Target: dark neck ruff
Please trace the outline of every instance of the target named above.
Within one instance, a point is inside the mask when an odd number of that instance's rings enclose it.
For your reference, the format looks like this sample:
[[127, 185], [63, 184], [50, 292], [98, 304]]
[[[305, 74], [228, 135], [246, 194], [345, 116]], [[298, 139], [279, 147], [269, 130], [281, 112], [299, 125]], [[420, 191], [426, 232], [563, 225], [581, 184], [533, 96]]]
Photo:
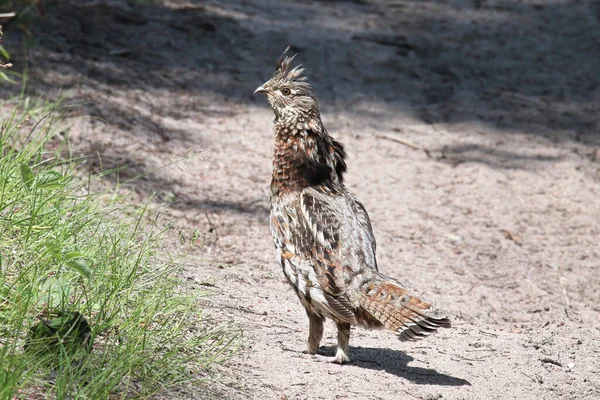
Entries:
[[[310, 186], [323, 186], [332, 188], [342, 183], [338, 178], [335, 157], [336, 153], [332, 140], [323, 129], [320, 120], [313, 120], [306, 122], [298, 122], [291, 124], [275, 124], [275, 136], [272, 180], [271, 185], [271, 192], [273, 196], [282, 195], [289, 192], [298, 191]], [[311, 129], [311, 126], [319, 127], [320, 129]]]

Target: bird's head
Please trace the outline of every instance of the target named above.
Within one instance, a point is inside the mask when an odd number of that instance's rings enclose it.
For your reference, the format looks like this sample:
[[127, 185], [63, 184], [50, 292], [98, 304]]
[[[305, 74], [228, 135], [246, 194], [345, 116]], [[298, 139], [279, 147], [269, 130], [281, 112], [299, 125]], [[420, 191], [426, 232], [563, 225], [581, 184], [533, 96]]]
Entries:
[[291, 65], [295, 55], [288, 55], [289, 45], [281, 56], [278, 62], [273, 77], [256, 89], [254, 93], [261, 93], [265, 94], [270, 105], [275, 113], [277, 119], [292, 120], [297, 120], [301, 115], [311, 114], [318, 109], [318, 103], [313, 93], [311, 86], [303, 75], [304, 69], [299, 65], [291, 69]]

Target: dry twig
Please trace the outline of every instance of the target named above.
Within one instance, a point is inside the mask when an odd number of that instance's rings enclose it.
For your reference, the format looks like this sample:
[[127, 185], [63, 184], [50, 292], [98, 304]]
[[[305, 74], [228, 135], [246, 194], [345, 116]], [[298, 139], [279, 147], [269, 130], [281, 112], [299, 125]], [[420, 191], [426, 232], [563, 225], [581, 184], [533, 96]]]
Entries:
[[543, 363], [547, 363], [555, 365], [561, 367], [563, 366], [562, 363], [556, 360], [546, 357], [547, 358], [542, 358], [539, 360]]
[[505, 229], [501, 229], [500, 231], [502, 232], [506, 239], [513, 241], [513, 242], [519, 246], [522, 246], [522, 241], [520, 236], [518, 233], [514, 233], [510, 231]]
[[565, 277], [561, 270], [560, 266], [557, 266], [557, 269], [560, 275], [559, 279], [559, 283], [561, 287], [561, 289], [565, 302], [564, 310], [567, 317], [567, 318], [571, 320], [571, 318], [568, 311], [570, 308], [570, 301], [565, 283], [566, 278]]
[[388, 140], [401, 144], [414, 150], [421, 151], [422, 151], [426, 154], [428, 158], [431, 158], [431, 151], [426, 148], [397, 137], [385, 134], [380, 134], [382, 135], [376, 135], [377, 138], [385, 139]]
[[484, 331], [480, 329], [479, 332], [483, 334], [489, 335], [494, 337], [498, 337], [500, 335], [490, 332]]

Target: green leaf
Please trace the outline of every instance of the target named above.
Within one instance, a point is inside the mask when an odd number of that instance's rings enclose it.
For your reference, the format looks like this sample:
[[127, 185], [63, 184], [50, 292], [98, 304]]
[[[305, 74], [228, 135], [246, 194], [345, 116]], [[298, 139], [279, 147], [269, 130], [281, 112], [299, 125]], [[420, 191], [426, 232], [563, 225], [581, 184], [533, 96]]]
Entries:
[[39, 322], [37, 324], [32, 327], [31, 328], [31, 339], [35, 339], [38, 340], [49, 337], [53, 334], [52, 330], [46, 324]]
[[9, 77], [9, 75], [4, 72], [1, 69], [0, 72], [0, 81], [5, 81], [12, 84], [16, 84], [17, 82], [17, 81]]
[[54, 330], [61, 330], [61, 328], [67, 328], [75, 322], [77, 318], [78, 314], [67, 312], [62, 312], [57, 316], [46, 321], [42, 320], [45, 325], [50, 328]]
[[35, 176], [30, 168], [27, 164], [23, 163], [20, 166], [20, 171], [23, 182], [26, 186], [26, 187], [30, 189], [35, 178]]
[[7, 61], [11, 60], [10, 59], [10, 55], [9, 54], [1, 44], [0, 47], [0, 56], [1, 56]]
[[86, 259], [90, 259], [84, 254], [80, 252], [74, 251], [73, 252], [69, 252], [64, 255], [64, 259], [67, 261], [83, 258]]
[[62, 255], [62, 249], [57, 244], [53, 243], [46, 243], [45, 246], [53, 257], [54, 261], [59, 262], [61, 262], [63, 258]]
[[27, 164], [23, 163], [22, 165], [21, 163], [21, 179], [23, 179], [23, 182], [28, 189], [30, 189], [34, 179], [35, 179], [35, 176]]
[[35, 187], [46, 188], [58, 188], [62, 187], [62, 180], [63, 176], [59, 172], [53, 171], [47, 171], [38, 175], [35, 182]]
[[72, 268], [79, 272], [81, 275], [89, 279], [91, 277], [92, 271], [89, 262], [84, 258], [76, 258], [78, 259], [73, 259], [66, 262], [66, 266], [67, 265]]
[[40, 288], [39, 293], [41, 295], [37, 301], [38, 306], [46, 303], [48, 307], [57, 307], [61, 308], [68, 303], [69, 296], [71, 289], [70, 284], [67, 282], [55, 277], [50, 277], [44, 281]]
[[[39, 321], [31, 328], [25, 344], [25, 350], [31, 353], [39, 355], [50, 355], [58, 357], [63, 348], [68, 351], [71, 355], [81, 350], [90, 351], [92, 346], [91, 335], [91, 329], [88, 322], [79, 312], [60, 311], [56, 313], [52, 313], [46, 321], [44, 318], [39, 317]], [[59, 360], [57, 358], [51, 361], [54, 362]]]

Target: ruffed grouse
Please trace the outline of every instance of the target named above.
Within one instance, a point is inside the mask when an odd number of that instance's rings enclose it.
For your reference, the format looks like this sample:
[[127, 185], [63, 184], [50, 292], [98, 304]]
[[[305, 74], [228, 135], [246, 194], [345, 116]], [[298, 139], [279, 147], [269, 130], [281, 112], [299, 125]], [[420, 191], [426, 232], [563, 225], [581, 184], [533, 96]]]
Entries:
[[317, 100], [300, 67], [290, 68], [295, 56], [288, 55], [289, 46], [279, 60], [272, 78], [256, 89], [255, 93], [264, 93], [275, 114], [273, 169], [270, 200], [270, 224], [280, 264], [287, 279], [305, 307], [309, 320], [308, 353], [315, 354], [321, 342], [325, 317], [337, 323], [338, 337], [337, 353], [334, 357], [315, 356], [320, 360], [339, 363], [350, 362], [348, 351], [351, 325], [361, 325], [370, 328], [387, 327], [403, 341], [412, 341], [426, 337], [440, 327], [450, 327], [450, 321], [444, 313], [418, 298], [412, 296], [396, 281], [378, 272], [375, 240], [368, 215], [364, 207], [343, 185], [343, 175], [346, 171], [344, 147], [328, 134], [321, 121]]

